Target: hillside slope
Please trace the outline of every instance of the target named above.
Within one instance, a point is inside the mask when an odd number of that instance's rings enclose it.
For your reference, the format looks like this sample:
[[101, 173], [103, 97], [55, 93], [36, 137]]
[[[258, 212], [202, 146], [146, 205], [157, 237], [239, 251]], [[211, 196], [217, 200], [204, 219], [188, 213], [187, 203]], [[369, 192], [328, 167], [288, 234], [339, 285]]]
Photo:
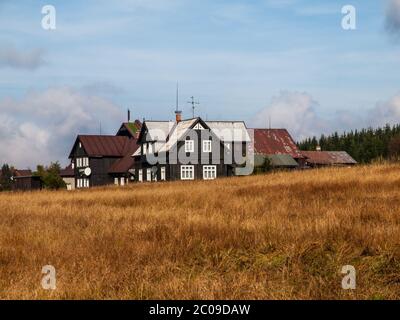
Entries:
[[[192, 299], [339, 299], [400, 299], [400, 165], [377, 165], [348, 168], [272, 174], [251, 177], [224, 179], [211, 182], [187, 182], [132, 185], [122, 188], [113, 187], [75, 192], [49, 192], [0, 194], [0, 298], [84, 299], [89, 298], [146, 299], [151, 298]], [[51, 292], [41, 289], [42, 266], [51, 264], [57, 269], [57, 289]], [[353, 265], [357, 271], [357, 289], [350, 291], [343, 290], [341, 268], [345, 265]]]

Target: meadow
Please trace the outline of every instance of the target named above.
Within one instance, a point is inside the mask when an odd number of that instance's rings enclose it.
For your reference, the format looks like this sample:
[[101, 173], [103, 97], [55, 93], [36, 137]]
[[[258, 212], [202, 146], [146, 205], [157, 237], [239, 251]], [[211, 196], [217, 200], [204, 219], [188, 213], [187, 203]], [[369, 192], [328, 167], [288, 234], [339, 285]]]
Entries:
[[[0, 193], [0, 299], [400, 299], [400, 164], [387, 164], [342, 168], [330, 168], [306, 171], [284, 172], [253, 176], [204, 181], [145, 184], [74, 191], [46, 191], [26, 193]], [[43, 265], [54, 265], [57, 273], [56, 290], [44, 290], [41, 285]], [[343, 290], [341, 269], [346, 264], [356, 268], [356, 290]]]

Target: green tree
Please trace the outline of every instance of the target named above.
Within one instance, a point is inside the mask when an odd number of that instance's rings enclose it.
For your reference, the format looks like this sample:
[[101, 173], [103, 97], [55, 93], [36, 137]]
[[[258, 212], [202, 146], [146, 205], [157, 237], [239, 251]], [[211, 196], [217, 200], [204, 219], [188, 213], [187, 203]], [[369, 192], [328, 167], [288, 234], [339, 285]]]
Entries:
[[12, 180], [13, 174], [13, 170], [8, 164], [4, 164], [1, 169], [0, 178], [0, 191], [6, 191], [11, 190], [12, 185], [13, 181]]
[[60, 175], [61, 167], [58, 161], [50, 164], [50, 166], [46, 167], [42, 165], [38, 165], [36, 170], [35, 175], [40, 176], [43, 182], [44, 188], [49, 189], [56, 190], [64, 188], [66, 188], [65, 182], [63, 180]]

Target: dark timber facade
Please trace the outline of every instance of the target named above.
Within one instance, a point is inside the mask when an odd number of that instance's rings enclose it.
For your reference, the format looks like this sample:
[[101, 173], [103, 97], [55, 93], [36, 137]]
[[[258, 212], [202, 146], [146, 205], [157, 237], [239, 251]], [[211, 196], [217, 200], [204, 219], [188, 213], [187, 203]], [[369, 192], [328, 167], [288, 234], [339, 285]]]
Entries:
[[139, 148], [134, 155], [134, 169], [135, 181], [142, 182], [160, 181], [189, 180], [201, 179], [208, 180], [236, 175], [236, 168], [245, 165], [248, 147], [250, 140], [247, 130], [243, 122], [206, 122], [199, 118], [186, 120], [174, 122], [164, 122], [150, 121], [144, 122], [138, 140]]

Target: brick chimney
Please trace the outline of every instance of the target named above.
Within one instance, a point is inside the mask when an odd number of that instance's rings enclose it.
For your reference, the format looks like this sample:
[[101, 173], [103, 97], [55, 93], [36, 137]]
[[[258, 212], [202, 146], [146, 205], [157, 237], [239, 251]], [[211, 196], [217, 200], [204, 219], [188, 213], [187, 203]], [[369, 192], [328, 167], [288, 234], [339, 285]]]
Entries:
[[182, 121], [182, 111], [177, 111], [179, 110], [175, 111], [176, 119], [176, 123], [178, 123]]

